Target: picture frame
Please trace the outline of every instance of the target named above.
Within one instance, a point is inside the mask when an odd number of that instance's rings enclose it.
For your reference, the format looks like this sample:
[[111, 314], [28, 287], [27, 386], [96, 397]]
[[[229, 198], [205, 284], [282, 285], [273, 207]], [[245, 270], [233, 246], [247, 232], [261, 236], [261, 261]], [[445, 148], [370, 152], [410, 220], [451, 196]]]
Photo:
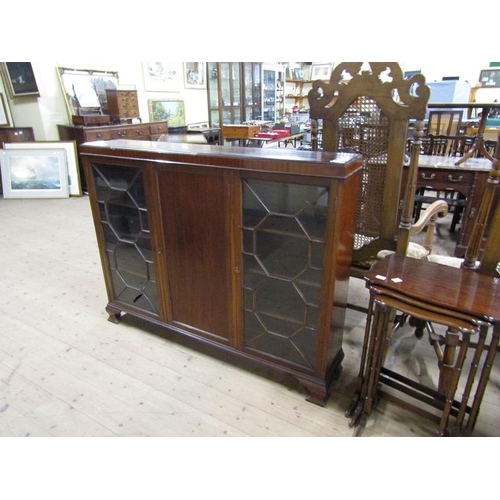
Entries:
[[0, 163], [2, 179], [3, 194], [4, 198], [69, 198], [69, 188], [66, 155], [65, 149], [4, 149], [0, 150]]
[[86, 114], [84, 110], [91, 110], [99, 114], [108, 114], [106, 90], [117, 90], [119, 86], [119, 76], [117, 71], [110, 70], [77, 69], [62, 67], [56, 68], [70, 118], [74, 115]]
[[66, 154], [68, 177], [68, 187], [70, 196], [82, 196], [83, 192], [82, 191], [79, 166], [76, 143], [75, 141], [38, 141], [34, 142], [12, 143], [5, 143], [3, 148], [10, 150], [17, 150], [21, 149], [28, 150], [50, 150], [63, 149]]
[[184, 62], [184, 88], [202, 89], [206, 89], [206, 62]]
[[168, 92], [180, 92], [182, 85], [182, 76], [183, 72], [182, 67], [182, 63], [178, 62], [143, 62], [142, 64], [144, 85], [145, 91]]
[[332, 64], [327, 63], [325, 64], [313, 64], [311, 67], [311, 75], [310, 79], [313, 81], [318, 80], [322, 80], [327, 81], [331, 78]]
[[150, 122], [164, 121], [168, 121], [168, 128], [178, 127], [182, 127], [186, 125], [184, 101], [182, 100], [166, 99], [149, 99], [148, 102], [149, 118]]
[[10, 126], [10, 125], [9, 117], [7, 111], [6, 103], [4, 99], [3, 93], [0, 93], [0, 126]]
[[7, 89], [11, 98], [26, 97], [39, 97], [39, 91], [34, 73], [31, 62], [2, 62], [1, 67]]
[[496, 88], [500, 87], [500, 68], [496, 67], [495, 68], [485, 69], [480, 71], [480, 75], [479, 82], [483, 88]]

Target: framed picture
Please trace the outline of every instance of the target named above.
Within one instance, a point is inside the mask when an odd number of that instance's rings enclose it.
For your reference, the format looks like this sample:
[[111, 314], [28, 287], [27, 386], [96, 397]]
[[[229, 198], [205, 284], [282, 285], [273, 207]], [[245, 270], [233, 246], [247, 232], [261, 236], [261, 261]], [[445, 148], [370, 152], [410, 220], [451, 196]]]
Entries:
[[313, 64], [311, 67], [311, 81], [320, 80], [329, 80], [331, 75], [331, 71], [332, 65], [330, 64]]
[[205, 62], [184, 62], [184, 84], [185, 88], [206, 89], [206, 79]]
[[149, 119], [151, 122], [162, 121], [168, 121], [168, 128], [185, 126], [186, 122], [185, 115], [184, 101], [182, 100], [148, 99]]
[[4, 198], [65, 198], [69, 197], [68, 175], [67, 168], [66, 153], [64, 149], [58, 149], [34, 150], [30, 149], [16, 150], [0, 149], [0, 161]]
[[479, 81], [483, 87], [500, 87], [500, 68], [493, 69], [489, 69], [481, 70], [480, 77]]
[[108, 71], [81, 69], [74, 69], [61, 67], [57, 67], [60, 82], [67, 106], [70, 117], [81, 114], [87, 114], [84, 110], [95, 110], [100, 114], [108, 114], [106, 89], [117, 90], [119, 84], [118, 73], [115, 71]]
[[82, 192], [79, 167], [78, 161], [77, 150], [75, 141], [62, 142], [58, 141], [39, 141], [35, 142], [11, 143], [4, 143], [4, 148], [10, 150], [51, 150], [62, 149], [65, 151], [67, 164], [68, 176], [68, 187], [70, 196], [81, 196]]
[[2, 62], [2, 71], [4, 75], [4, 79], [9, 93], [12, 98], [32, 96], [39, 96], [39, 92], [32, 66], [30, 62]]
[[9, 126], [10, 124], [6, 106], [3, 94], [1, 92], [0, 95], [0, 126]]
[[182, 84], [182, 63], [178, 62], [142, 62], [145, 91], [156, 91], [177, 92], [181, 90]]

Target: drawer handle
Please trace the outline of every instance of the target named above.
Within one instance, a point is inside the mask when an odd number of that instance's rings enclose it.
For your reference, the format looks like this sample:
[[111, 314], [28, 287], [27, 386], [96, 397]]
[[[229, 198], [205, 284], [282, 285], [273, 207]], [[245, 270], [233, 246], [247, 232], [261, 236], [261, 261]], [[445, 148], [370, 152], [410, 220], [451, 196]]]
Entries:
[[455, 180], [451, 174], [449, 175], [448, 176], [448, 180], [451, 182], [458, 183], [456, 182], [460, 182], [464, 179], [463, 178], [461, 175], [456, 179]]
[[429, 176], [427, 176], [423, 173], [422, 172], [421, 177], [424, 180], [431, 180], [435, 179], [435, 175], [434, 173]]

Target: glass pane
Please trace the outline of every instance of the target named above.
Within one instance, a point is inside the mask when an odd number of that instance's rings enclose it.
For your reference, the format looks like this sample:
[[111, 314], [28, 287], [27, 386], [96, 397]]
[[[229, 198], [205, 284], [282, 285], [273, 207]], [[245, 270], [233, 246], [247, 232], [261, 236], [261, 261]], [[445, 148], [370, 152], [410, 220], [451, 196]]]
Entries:
[[208, 75], [209, 98], [210, 108], [218, 108], [219, 104], [218, 99], [218, 92], [217, 63], [213, 62], [208, 62]]
[[328, 190], [320, 187], [252, 180], [244, 180], [243, 185], [243, 276], [245, 324], [245, 347], [270, 354], [306, 367], [314, 368], [315, 359], [326, 225], [326, 206], [328, 202]]
[[106, 253], [114, 287], [115, 298], [127, 304], [135, 306], [152, 313], [159, 314], [159, 300], [157, 291], [155, 267], [153, 256], [142, 172], [138, 169], [125, 167], [104, 165], [93, 165], [92, 169], [97, 195], [99, 212], [104, 236]]
[[232, 102], [233, 106], [241, 106], [241, 91], [240, 74], [240, 70], [239, 63], [232, 63], [232, 72], [233, 100]]
[[220, 63], [221, 79], [221, 100], [222, 98], [221, 106], [229, 106], [231, 103], [230, 78], [230, 67], [229, 63], [224, 63]]
[[220, 123], [219, 112], [218, 110], [211, 110], [210, 113], [210, 122], [213, 127], [220, 127]]
[[232, 122], [231, 112], [230, 109], [223, 109], [222, 112], [222, 116], [223, 124], [231, 124]]

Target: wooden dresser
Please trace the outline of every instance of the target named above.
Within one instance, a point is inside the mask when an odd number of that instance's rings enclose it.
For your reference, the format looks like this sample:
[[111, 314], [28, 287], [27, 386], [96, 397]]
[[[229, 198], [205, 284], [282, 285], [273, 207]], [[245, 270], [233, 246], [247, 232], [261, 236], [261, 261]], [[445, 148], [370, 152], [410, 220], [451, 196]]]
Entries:
[[342, 342], [362, 159], [360, 155], [216, 146], [180, 143], [117, 140], [88, 143], [80, 147], [86, 177], [108, 297], [107, 311], [111, 321], [118, 322], [123, 312], [156, 324], [201, 342], [293, 375], [309, 392], [308, 400], [319, 405], [325, 405], [331, 380], [339, 370], [343, 355]]
[[[105, 140], [122, 139], [156, 141], [162, 135], [168, 133], [168, 122], [155, 122], [135, 124], [123, 124], [91, 126], [58, 125], [58, 130], [60, 141], [75, 141], [80, 161], [80, 145], [86, 142]], [[86, 192], [86, 182], [80, 162], [80, 172], [82, 187]]]

